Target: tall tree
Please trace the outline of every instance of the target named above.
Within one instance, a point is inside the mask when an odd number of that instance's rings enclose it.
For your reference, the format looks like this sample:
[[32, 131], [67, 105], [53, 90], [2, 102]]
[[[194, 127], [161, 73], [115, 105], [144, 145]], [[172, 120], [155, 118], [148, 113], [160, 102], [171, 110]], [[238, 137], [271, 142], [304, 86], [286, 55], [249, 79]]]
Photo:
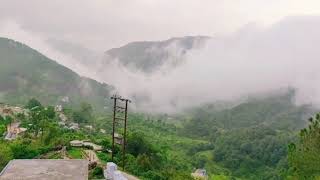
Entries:
[[289, 146], [289, 154], [288, 159], [291, 166], [294, 172], [294, 176], [296, 176], [300, 179], [313, 179], [320, 178], [320, 114], [317, 114], [315, 118], [310, 118], [309, 121], [310, 123], [308, 127], [301, 130], [299, 137], [299, 143], [291, 143]]
[[31, 109], [38, 106], [39, 107], [43, 106], [41, 104], [37, 99], [33, 98], [29, 100], [26, 106], [26, 108]]

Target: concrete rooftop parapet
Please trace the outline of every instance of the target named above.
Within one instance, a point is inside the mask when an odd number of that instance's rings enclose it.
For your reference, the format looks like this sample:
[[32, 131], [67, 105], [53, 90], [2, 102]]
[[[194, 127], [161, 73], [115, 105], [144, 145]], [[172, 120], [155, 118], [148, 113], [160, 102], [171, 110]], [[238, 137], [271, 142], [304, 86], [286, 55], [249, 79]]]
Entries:
[[61, 180], [88, 180], [88, 160], [65, 160], [43, 159], [27, 159], [25, 160], [11, 160], [3, 170], [0, 174], [0, 179], [3, 180]]

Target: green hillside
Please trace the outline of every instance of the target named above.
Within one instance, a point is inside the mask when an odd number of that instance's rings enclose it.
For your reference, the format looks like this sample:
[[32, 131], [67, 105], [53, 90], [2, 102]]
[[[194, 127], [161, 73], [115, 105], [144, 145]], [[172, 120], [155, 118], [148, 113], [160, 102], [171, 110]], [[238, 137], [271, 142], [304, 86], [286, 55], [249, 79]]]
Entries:
[[102, 84], [88, 78], [80, 77], [79, 75], [67, 68], [46, 57], [35, 50], [21, 43], [5, 38], [0, 38], [0, 101], [15, 104], [23, 104], [32, 97], [35, 97], [45, 104], [56, 104], [64, 97], [69, 97], [70, 103], [73, 104], [77, 104], [82, 101], [86, 101], [92, 104], [96, 107], [102, 107], [106, 104], [105, 97], [108, 97], [112, 87], [106, 84]]
[[[190, 50], [194, 48], [199, 48], [198, 46], [205, 43], [205, 41], [209, 39], [209, 37], [203, 36], [185, 36], [187, 37], [176, 38], [172, 38], [165, 41], [151, 41], [133, 42], [126, 45], [118, 48], [114, 48], [106, 51], [107, 60], [112, 60], [116, 59], [122, 64], [127, 67], [135, 69], [143, 72], [150, 73], [157, 69], [164, 64], [168, 63], [168, 58], [174, 58], [178, 63], [182, 60], [184, 55]], [[172, 51], [172, 47], [174, 47], [174, 52]]]
[[[201, 167], [205, 167], [209, 173], [219, 175], [230, 175], [244, 179], [285, 179], [288, 168], [287, 159], [287, 146], [289, 142], [295, 142], [297, 137], [296, 135], [298, 130], [306, 126], [307, 123], [306, 118], [316, 111], [308, 106], [296, 106], [293, 102], [294, 94], [294, 90], [289, 90], [288, 93], [282, 93], [251, 98], [247, 101], [226, 109], [216, 111], [214, 105], [203, 106], [193, 110], [188, 113], [188, 118], [181, 123], [183, 127], [180, 130], [180, 135], [191, 138], [209, 141], [213, 145], [196, 149], [191, 153], [200, 155], [195, 161]], [[212, 164], [218, 165], [229, 170], [227, 173], [213, 167]], [[214, 158], [208, 158], [208, 153]]]

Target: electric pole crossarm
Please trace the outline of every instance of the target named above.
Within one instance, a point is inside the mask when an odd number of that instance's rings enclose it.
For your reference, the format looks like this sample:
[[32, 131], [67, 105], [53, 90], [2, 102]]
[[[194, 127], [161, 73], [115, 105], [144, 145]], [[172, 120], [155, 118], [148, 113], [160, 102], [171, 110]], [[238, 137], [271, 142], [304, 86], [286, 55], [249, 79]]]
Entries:
[[117, 117], [114, 119], [119, 120], [125, 121], [127, 119], [123, 118]]
[[125, 107], [117, 106], [115, 107], [121, 109], [127, 109]]

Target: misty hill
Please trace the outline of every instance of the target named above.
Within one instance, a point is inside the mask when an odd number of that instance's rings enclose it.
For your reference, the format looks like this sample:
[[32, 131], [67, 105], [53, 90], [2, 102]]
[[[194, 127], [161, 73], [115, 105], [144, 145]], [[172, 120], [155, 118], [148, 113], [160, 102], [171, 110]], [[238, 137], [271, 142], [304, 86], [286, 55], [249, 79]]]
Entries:
[[173, 38], [163, 41], [151, 41], [133, 42], [121, 47], [108, 50], [105, 54], [106, 56], [106, 60], [109, 61], [117, 60], [123, 65], [130, 68], [140, 71], [149, 73], [155, 70], [165, 64], [168, 63], [173, 66], [180, 63], [187, 51], [196, 48], [200, 48], [205, 42], [210, 37], [202, 36], [185, 36], [187, 37]]
[[199, 107], [189, 111], [191, 118], [186, 124], [185, 129], [185, 133], [193, 136], [204, 137], [213, 136], [220, 129], [225, 129], [232, 130], [246, 128], [267, 127], [274, 130], [285, 131], [294, 131], [302, 128], [308, 123], [304, 120], [306, 119], [318, 110], [308, 105], [304, 105], [298, 106], [293, 103], [294, 97], [294, 90], [289, 90], [288, 92], [268, 95], [261, 95], [250, 99], [237, 105], [223, 109], [217, 109], [214, 104]]
[[22, 103], [24, 104], [29, 98], [34, 97], [47, 104], [54, 104], [61, 100], [62, 98], [68, 96], [71, 104], [77, 104], [82, 101], [86, 101], [93, 104], [95, 106], [100, 106], [100, 109], [106, 103], [104, 99], [109, 96], [109, 93], [112, 87], [106, 84], [102, 84], [92, 79], [81, 77], [76, 73], [41, 54], [35, 50], [25, 45], [10, 39], [0, 38], [0, 88], [0, 101], [17, 104]]

